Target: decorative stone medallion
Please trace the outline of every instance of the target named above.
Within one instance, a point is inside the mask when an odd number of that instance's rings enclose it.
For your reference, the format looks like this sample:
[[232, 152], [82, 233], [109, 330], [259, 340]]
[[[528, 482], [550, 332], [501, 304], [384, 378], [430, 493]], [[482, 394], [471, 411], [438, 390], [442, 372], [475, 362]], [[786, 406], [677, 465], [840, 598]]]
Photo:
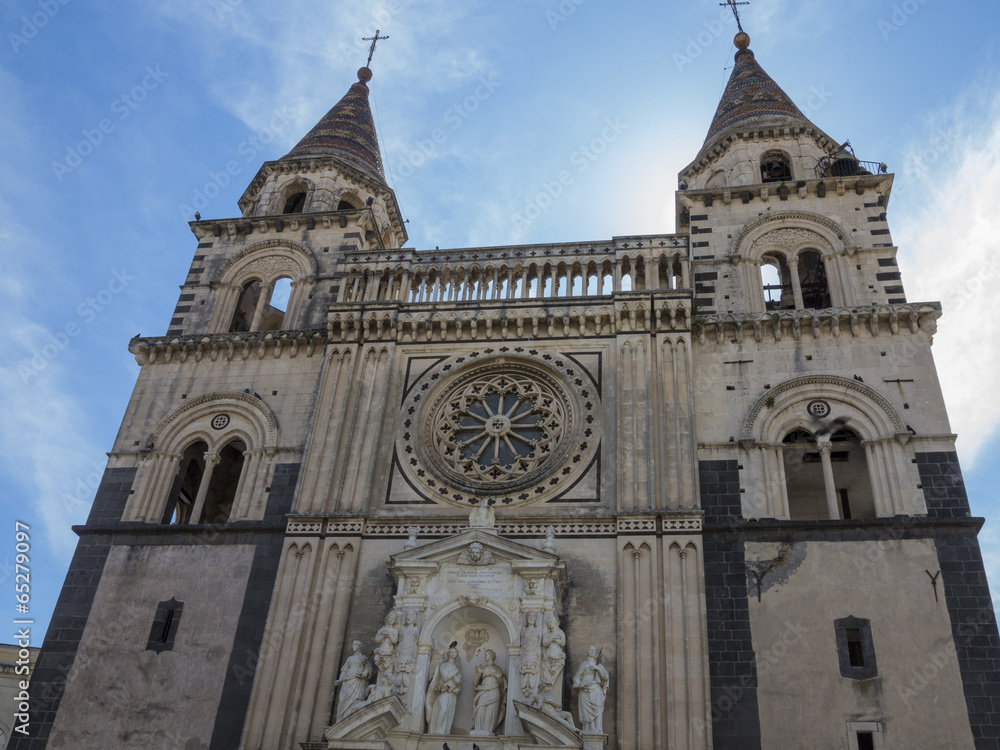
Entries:
[[808, 413], [813, 417], [822, 419], [828, 417], [832, 411], [830, 404], [823, 400], [814, 400], [808, 404], [807, 409]]
[[490, 495], [505, 504], [547, 499], [575, 480], [588, 466], [597, 445], [597, 393], [585, 371], [570, 358], [521, 348], [501, 347], [451, 359], [423, 374], [412, 386], [403, 405], [404, 423], [400, 434], [401, 462], [405, 471], [434, 498], [465, 504]]
[[225, 414], [219, 414], [212, 418], [211, 423], [212, 428], [218, 431], [226, 428], [230, 423], [231, 419], [229, 415]]

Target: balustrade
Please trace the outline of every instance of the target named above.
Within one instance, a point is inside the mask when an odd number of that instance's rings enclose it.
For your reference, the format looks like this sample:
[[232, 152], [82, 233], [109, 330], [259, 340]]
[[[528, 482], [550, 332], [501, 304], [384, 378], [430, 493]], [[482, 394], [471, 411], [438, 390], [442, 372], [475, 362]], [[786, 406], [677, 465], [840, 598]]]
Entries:
[[612, 296], [617, 292], [690, 289], [690, 263], [685, 239], [677, 236], [643, 238], [632, 247], [576, 246], [572, 252], [547, 246], [529, 246], [505, 250], [487, 249], [434, 253], [387, 254], [383, 259], [355, 262], [349, 255], [338, 303], [385, 302], [412, 304], [446, 304]]

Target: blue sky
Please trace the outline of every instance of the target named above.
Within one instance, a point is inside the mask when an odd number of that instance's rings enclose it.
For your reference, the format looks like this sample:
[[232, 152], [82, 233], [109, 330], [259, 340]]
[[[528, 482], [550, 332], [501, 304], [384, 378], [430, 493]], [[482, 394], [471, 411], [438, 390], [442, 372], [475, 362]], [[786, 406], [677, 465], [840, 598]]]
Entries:
[[[410, 246], [423, 248], [603, 239], [616, 235], [672, 231], [675, 177], [700, 148], [732, 64], [734, 23], [714, 1], [601, 3], [596, 0], [421, 1], [191, 0], [112, 2], [105, 0], [13, 0], [0, 7], [0, 291], [2, 423], [0, 427], [0, 578], [10, 585], [15, 519], [31, 524], [35, 642], [39, 644], [76, 542], [70, 525], [83, 523], [139, 368], [125, 347], [133, 334], [164, 334], [197, 242], [185, 224], [196, 205], [207, 219], [237, 215], [236, 201], [263, 161], [283, 156], [348, 88], [367, 55], [362, 38], [378, 28], [391, 37], [377, 50], [371, 87], [385, 160], [410, 229]], [[886, 162], [898, 176], [889, 214], [909, 298], [946, 303], [934, 349], [976, 514], [989, 519], [981, 538], [993, 582], [1000, 586], [1000, 500], [994, 456], [1000, 445], [1000, 396], [993, 387], [1000, 349], [989, 289], [1000, 277], [1000, 261], [992, 251], [1000, 232], [1000, 82], [994, 57], [1000, 10], [991, 4], [937, 0], [755, 0], [743, 13], [759, 62], [823, 130], [853, 144], [860, 159]], [[566, 169], [573, 180], [533, 221], [526, 218], [538, 195]], [[612, 123], [614, 136], [600, 156], [583, 150]], [[0, 609], [13, 611], [13, 592]]]

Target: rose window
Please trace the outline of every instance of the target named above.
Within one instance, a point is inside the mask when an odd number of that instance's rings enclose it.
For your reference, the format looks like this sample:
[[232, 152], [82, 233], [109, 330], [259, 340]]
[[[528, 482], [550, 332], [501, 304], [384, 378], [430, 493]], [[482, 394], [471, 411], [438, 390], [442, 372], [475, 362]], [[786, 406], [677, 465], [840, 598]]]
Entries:
[[424, 423], [430, 463], [443, 477], [470, 488], [495, 492], [506, 492], [518, 486], [535, 481], [555, 468], [565, 456], [570, 441], [566, 438], [572, 426], [573, 407], [569, 395], [559, 382], [548, 374], [520, 363], [500, 365], [466, 374], [455, 382], [430, 405], [429, 417]]

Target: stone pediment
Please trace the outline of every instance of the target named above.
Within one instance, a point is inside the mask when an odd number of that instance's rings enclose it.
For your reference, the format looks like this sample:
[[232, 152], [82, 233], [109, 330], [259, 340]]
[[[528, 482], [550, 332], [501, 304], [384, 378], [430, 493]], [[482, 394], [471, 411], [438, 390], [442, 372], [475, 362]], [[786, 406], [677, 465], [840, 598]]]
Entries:
[[470, 569], [500, 566], [520, 576], [529, 578], [536, 577], [552, 578], [559, 588], [567, 582], [565, 565], [556, 554], [548, 552], [499, 536], [495, 529], [472, 528], [454, 536], [431, 542], [395, 555], [390, 560], [389, 567], [396, 581], [437, 574], [448, 568], [463, 568]]

